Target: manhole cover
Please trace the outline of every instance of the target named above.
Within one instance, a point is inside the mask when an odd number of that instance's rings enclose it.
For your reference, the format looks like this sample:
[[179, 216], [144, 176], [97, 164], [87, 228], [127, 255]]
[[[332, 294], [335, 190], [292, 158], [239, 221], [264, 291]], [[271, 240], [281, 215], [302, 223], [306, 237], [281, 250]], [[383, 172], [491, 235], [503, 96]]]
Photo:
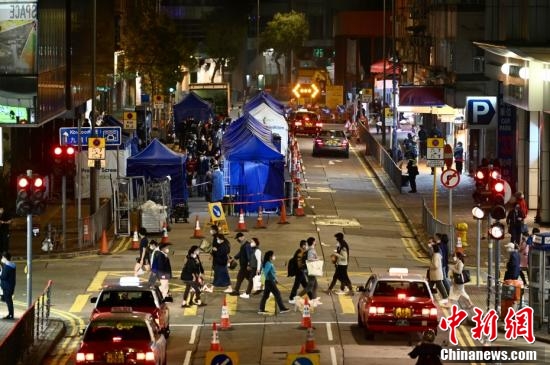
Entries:
[[328, 226], [332, 226], [353, 227], [360, 227], [360, 223], [355, 219], [329, 218], [315, 218], [315, 224], [319, 225]]

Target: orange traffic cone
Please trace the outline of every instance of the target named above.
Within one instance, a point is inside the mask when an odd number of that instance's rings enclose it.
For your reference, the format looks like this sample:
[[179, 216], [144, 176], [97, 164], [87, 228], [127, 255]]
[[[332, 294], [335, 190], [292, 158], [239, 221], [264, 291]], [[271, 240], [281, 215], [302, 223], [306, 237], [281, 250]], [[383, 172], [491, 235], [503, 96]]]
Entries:
[[295, 216], [302, 217], [300, 216], [305, 216], [304, 207], [303, 208], [304, 202], [304, 200], [299, 192], [298, 193], [298, 205], [295, 211]]
[[236, 230], [238, 232], [247, 232], [248, 230], [246, 226], [246, 223], [244, 219], [244, 213], [242, 208], [240, 211], [238, 224]]
[[224, 296], [221, 312], [220, 329], [223, 330], [227, 330], [232, 328], [231, 325], [229, 318], [229, 313], [226, 300], [226, 297]]
[[217, 327], [215, 322], [213, 322], [212, 329], [213, 330], [212, 335], [212, 339], [210, 345], [210, 351], [223, 351], [219, 340], [218, 332]]
[[266, 228], [266, 227], [263, 221], [263, 216], [262, 207], [260, 206], [258, 211], [258, 215], [256, 223], [255, 228]]
[[307, 329], [307, 336], [306, 340], [305, 349], [306, 353], [318, 353], [321, 351], [320, 350], [316, 348], [316, 346], [314, 336], [314, 329], [315, 328], [311, 327]]
[[194, 231], [193, 236], [190, 237], [192, 238], [204, 238], [204, 236], [201, 230], [200, 225], [199, 218], [197, 214], [196, 219], [195, 227]]
[[287, 220], [286, 213], [286, 209], [285, 202], [283, 199], [281, 202], [281, 208], [280, 219], [278, 223], [279, 224], [289, 224], [289, 222]]
[[110, 254], [107, 240], [106, 231], [107, 230], [103, 229], [101, 240], [101, 242], [99, 254], [103, 255], [107, 255]]
[[300, 354], [306, 354], [306, 352], [305, 345], [302, 345], [300, 350]]
[[169, 242], [168, 235], [168, 231], [166, 223], [163, 223], [162, 233], [163, 232], [162, 238], [160, 243], [162, 244], [167, 243]]
[[132, 244], [131, 249], [134, 250], [139, 250], [140, 246], [138, 234], [137, 228], [135, 227], [132, 239]]
[[308, 298], [306, 296], [304, 303], [302, 313], [302, 318], [300, 326], [303, 329], [311, 328], [312, 326], [311, 317], [310, 306]]

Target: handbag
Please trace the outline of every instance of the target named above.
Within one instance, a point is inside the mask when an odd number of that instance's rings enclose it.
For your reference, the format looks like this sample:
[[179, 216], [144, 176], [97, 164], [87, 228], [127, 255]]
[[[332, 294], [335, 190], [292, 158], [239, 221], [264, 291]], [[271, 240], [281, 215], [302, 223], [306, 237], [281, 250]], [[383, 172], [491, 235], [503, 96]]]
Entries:
[[261, 275], [255, 275], [253, 278], [253, 291], [257, 291], [261, 290], [262, 286]]
[[200, 244], [199, 249], [202, 251], [206, 253], [211, 253], [212, 249], [212, 245], [211, 242], [205, 239], [203, 239]]
[[456, 284], [464, 284], [464, 278], [463, 274], [453, 273], [453, 279]]
[[317, 260], [313, 261], [306, 261], [306, 265], [309, 277], [310, 276], [322, 276], [323, 274], [323, 266], [324, 262], [321, 260]]
[[238, 262], [235, 259], [231, 258], [230, 258], [228, 262], [228, 265], [229, 269], [234, 270], [238, 266]]
[[465, 283], [469, 283], [471, 281], [471, 277], [470, 272], [468, 269], [463, 269], [462, 274], [463, 278], [463, 282]]

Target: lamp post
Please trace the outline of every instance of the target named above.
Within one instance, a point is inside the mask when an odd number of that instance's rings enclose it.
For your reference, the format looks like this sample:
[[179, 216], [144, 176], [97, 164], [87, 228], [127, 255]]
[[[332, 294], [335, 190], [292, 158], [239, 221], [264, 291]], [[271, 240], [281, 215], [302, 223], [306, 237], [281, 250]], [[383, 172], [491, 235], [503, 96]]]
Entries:
[[396, 28], [395, 0], [392, 0], [392, 94], [393, 98], [392, 111], [393, 116], [392, 125], [392, 153], [394, 161], [397, 161], [398, 144], [397, 137], [397, 103], [396, 101], [397, 95], [396, 64], [397, 63], [396, 46], [396, 42], [395, 38], [397, 33]]
[[475, 206], [472, 210], [472, 214], [477, 223], [476, 240], [476, 268], [477, 266], [476, 273], [477, 285], [478, 289], [481, 286], [480, 281], [481, 251], [481, 220], [485, 217], [485, 212], [479, 206]]

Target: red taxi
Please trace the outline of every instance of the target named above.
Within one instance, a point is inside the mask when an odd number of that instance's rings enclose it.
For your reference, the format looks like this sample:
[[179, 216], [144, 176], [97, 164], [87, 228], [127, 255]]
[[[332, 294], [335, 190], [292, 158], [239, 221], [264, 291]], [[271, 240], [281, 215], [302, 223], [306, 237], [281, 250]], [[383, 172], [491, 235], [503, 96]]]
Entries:
[[131, 308], [122, 308], [113, 308], [112, 312], [98, 314], [93, 318], [85, 329], [81, 343], [76, 355], [76, 364], [123, 364], [146, 365], [167, 365], [167, 359], [166, 354], [167, 340], [150, 314], [132, 312]]
[[316, 135], [322, 130], [323, 124], [318, 114], [312, 111], [309, 111], [305, 109], [299, 109], [296, 111], [291, 113], [289, 117], [289, 121], [290, 127], [292, 133], [297, 134]]
[[98, 314], [108, 312], [114, 307], [129, 307], [135, 312], [142, 312], [151, 314], [163, 333], [168, 338], [170, 334], [170, 314], [167, 302], [174, 302], [171, 296], [163, 298], [162, 294], [157, 286], [148, 287], [146, 283], [140, 283], [139, 277], [122, 277], [119, 282], [119, 285], [111, 285], [104, 287], [98, 296], [90, 299], [91, 303], [96, 303], [91, 315], [92, 320]]
[[366, 337], [373, 340], [375, 332], [421, 332], [431, 329], [437, 332], [438, 322], [438, 310], [428, 283], [422, 275], [416, 274], [409, 274], [407, 268], [390, 268], [388, 273], [380, 274], [373, 274], [368, 280], [365, 286], [361, 286], [357, 289], [361, 294], [357, 303], [358, 325], [364, 328]]

